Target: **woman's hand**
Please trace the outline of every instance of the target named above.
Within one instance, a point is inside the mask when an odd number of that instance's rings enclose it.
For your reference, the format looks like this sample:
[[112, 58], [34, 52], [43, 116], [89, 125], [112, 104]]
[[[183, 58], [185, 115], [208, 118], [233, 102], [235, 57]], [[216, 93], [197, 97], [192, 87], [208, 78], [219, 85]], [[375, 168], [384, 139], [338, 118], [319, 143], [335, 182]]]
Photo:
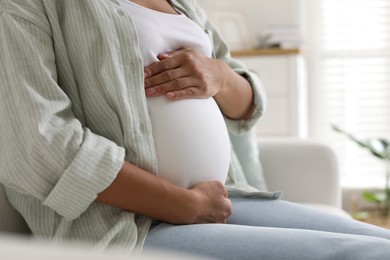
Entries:
[[189, 189], [180, 187], [166, 181], [130, 163], [125, 161], [122, 168], [111, 185], [98, 194], [97, 200], [113, 207], [119, 208], [173, 224], [221, 223], [225, 223], [228, 217], [231, 213], [231, 205], [230, 201], [227, 197], [227, 192], [222, 183], [216, 181], [201, 183], [194, 186]]
[[191, 222], [195, 224], [206, 223], [226, 223], [228, 218], [232, 212], [231, 202], [228, 198], [228, 194], [223, 184], [217, 181], [210, 182], [205, 182], [197, 184], [190, 188], [190, 192], [191, 190], [195, 196], [195, 203], [193, 204], [195, 212], [195, 214], [193, 214], [194, 218]]
[[170, 99], [206, 98], [215, 96], [226, 86], [225, 79], [226, 71], [230, 69], [225, 63], [219, 60], [206, 57], [196, 50], [190, 49], [180, 49], [174, 51], [158, 55], [160, 61], [145, 67], [145, 85], [147, 97], [164, 95]]
[[144, 68], [145, 78], [145, 86], [146, 96], [151, 97], [165, 95], [168, 99], [173, 100], [214, 97], [224, 115], [232, 119], [250, 119], [254, 112], [253, 94], [252, 89], [248, 81], [229, 67], [226, 63], [221, 60], [206, 57], [196, 50], [190, 49], [180, 49], [174, 51], [158, 55], [159, 61]]

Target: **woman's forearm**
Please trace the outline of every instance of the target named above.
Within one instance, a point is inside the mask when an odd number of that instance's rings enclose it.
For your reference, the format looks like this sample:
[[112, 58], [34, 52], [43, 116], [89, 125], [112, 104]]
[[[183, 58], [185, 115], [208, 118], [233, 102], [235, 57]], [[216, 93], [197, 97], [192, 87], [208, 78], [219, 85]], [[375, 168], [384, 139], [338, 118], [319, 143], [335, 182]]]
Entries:
[[227, 194], [222, 184], [214, 182], [205, 184], [201, 184], [190, 189], [185, 189], [174, 185], [166, 181], [127, 162], [125, 162], [117, 177], [109, 187], [98, 195], [97, 201], [119, 208], [137, 213], [159, 220], [175, 224], [183, 224], [213, 222], [226, 222], [226, 217], [231, 214], [230, 201], [227, 201]]
[[255, 107], [253, 101], [253, 92], [251, 87], [248, 81], [243, 77], [230, 68], [227, 64], [221, 62], [221, 68], [223, 68], [223, 81], [221, 89], [214, 97], [224, 115], [232, 119], [249, 119], [253, 115]]
[[187, 212], [186, 206], [192, 198], [188, 190], [173, 185], [127, 162], [125, 162], [113, 183], [105, 190], [99, 194], [97, 200], [115, 207], [142, 214], [154, 218], [170, 222], [175, 222], [182, 218]]

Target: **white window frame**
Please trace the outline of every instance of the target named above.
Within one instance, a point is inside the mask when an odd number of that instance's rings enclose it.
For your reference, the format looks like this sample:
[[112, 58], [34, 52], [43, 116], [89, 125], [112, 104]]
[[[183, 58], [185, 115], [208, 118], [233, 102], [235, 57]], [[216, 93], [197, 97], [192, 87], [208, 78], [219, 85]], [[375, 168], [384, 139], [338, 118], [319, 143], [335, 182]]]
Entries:
[[[325, 109], [324, 92], [322, 88], [322, 74], [320, 65], [325, 54], [321, 48], [321, 23], [318, 17], [320, 10], [319, 4], [323, 0], [302, 0], [302, 26], [305, 36], [305, 51], [307, 60], [308, 76], [308, 94], [309, 98], [308, 102], [309, 110], [309, 137], [313, 138], [317, 138], [327, 142], [331, 140], [330, 136], [338, 135], [330, 128], [330, 125], [325, 125], [321, 119], [325, 116]], [[375, 158], [370, 154], [359, 147], [345, 138], [343, 146], [346, 148], [346, 156], [354, 157], [357, 152], [360, 156], [364, 156], [366, 160], [371, 162], [374, 170], [383, 172], [383, 175], [380, 174], [372, 175], [367, 174], [355, 176], [349, 172], [354, 171], [354, 167], [357, 163], [356, 160], [350, 160], [347, 163], [344, 157], [339, 155], [340, 161], [340, 166], [342, 177], [344, 187], [361, 188], [383, 188], [384, 182], [384, 168], [382, 162]], [[343, 125], [340, 127], [349, 127]], [[387, 136], [390, 136], [390, 131]], [[389, 59], [390, 62], [390, 54]]]

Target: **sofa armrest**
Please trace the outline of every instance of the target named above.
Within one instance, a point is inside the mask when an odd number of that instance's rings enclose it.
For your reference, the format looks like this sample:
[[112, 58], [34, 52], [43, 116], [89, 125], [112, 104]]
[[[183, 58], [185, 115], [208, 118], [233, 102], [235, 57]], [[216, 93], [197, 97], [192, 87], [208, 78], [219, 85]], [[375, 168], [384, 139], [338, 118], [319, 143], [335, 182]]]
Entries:
[[284, 194], [283, 199], [295, 202], [304, 203], [312, 203], [323, 204], [336, 207], [341, 209], [341, 190], [340, 186], [338, 166], [335, 154], [328, 146], [317, 141], [288, 138], [279, 139], [260, 139], [258, 143], [260, 148], [260, 158], [262, 165], [264, 174], [269, 190], [282, 190]]

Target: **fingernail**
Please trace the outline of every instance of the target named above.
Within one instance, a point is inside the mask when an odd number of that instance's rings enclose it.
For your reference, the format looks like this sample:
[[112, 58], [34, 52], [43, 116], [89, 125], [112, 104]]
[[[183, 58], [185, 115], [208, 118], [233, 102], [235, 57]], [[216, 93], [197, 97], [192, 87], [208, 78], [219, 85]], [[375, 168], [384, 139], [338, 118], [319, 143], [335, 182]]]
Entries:
[[151, 95], [155, 93], [156, 93], [156, 92], [155, 88], [148, 88], [147, 87], [146, 92], [147, 95]]
[[162, 53], [158, 55], [158, 59], [163, 59], [168, 57], [170, 56], [166, 53]]
[[167, 94], [166, 92], [166, 96], [169, 98], [174, 98], [175, 96], [176, 95], [172, 92], [168, 92]]

